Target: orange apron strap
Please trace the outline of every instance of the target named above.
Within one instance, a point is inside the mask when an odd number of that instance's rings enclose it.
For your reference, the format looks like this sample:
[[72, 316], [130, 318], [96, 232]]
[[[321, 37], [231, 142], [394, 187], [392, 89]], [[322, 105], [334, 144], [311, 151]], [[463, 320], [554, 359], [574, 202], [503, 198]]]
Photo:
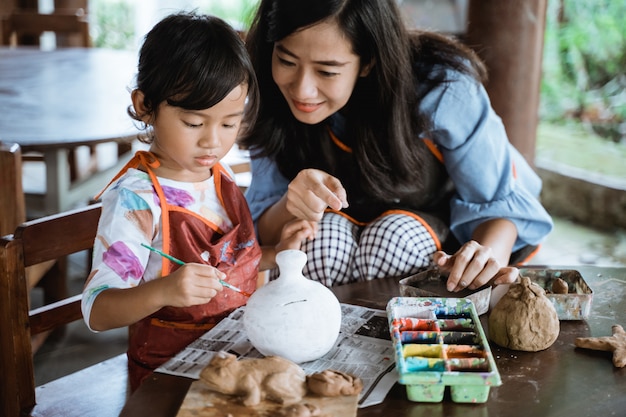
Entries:
[[[392, 214], [400, 214], [408, 216], [413, 218], [423, 225], [427, 230], [433, 239], [435, 243], [437, 250], [441, 250], [442, 246], [439, 238], [436, 232], [432, 228], [422, 217], [417, 214], [407, 210], [397, 209], [392, 209], [384, 212], [379, 216], [377, 218]], [[331, 212], [340, 215], [344, 217], [353, 223], [359, 226], [366, 226], [372, 222], [363, 222], [359, 221], [348, 215], [343, 212], [332, 209], [326, 209], [325, 212]]]
[[389, 210], [384, 212], [381, 216], [383, 215], [396, 214], [400, 214], [409, 216], [413, 218], [422, 224], [427, 230], [433, 239], [436, 245], [437, 250], [441, 250], [442, 246], [438, 236], [432, 228], [422, 217], [417, 214], [407, 210], [395, 209], [393, 210]]
[[424, 142], [433, 155], [442, 163], [444, 162], [443, 154], [441, 152], [435, 143], [430, 139], [423, 139]]
[[352, 148], [340, 141], [328, 126], [328, 131], [331, 139], [337, 147], [338, 147], [345, 152], [350, 153], [352, 153]]
[[159, 166], [160, 162], [151, 153], [144, 151], [137, 151], [133, 157], [128, 162], [109, 182], [94, 198], [95, 200], [99, 199], [109, 186], [122, 176], [130, 168], [135, 168], [141, 165], [148, 167], [155, 168]]
[[347, 219], [351, 222], [359, 226], [365, 226], [370, 223], [368, 222], [362, 222], [357, 220], [351, 216], [341, 211], [336, 210], [334, 209], [329, 208], [325, 209], [325, 212], [329, 212], [334, 213], [346, 218]]
[[[165, 195], [156, 175], [152, 169], [158, 167], [160, 164], [153, 154], [149, 154], [149, 156], [155, 159], [158, 165], [154, 165], [150, 163], [145, 164], [146, 170], [153, 184], [156, 193], [159, 199], [159, 203], [161, 208], [162, 232], [162, 239], [163, 243], [162, 247], [162, 251], [166, 253], [171, 253], [170, 242], [170, 230], [169, 213], [166, 200]], [[163, 256], [162, 259], [162, 276], [165, 276], [169, 274], [171, 269], [171, 262]]]
[[221, 205], [225, 207], [222, 191], [222, 174], [230, 178], [231, 177], [219, 162], [214, 165], [213, 170], [213, 174], [216, 193]]
[[[444, 162], [443, 155], [434, 142], [430, 139], [423, 139], [424, 142], [433, 155], [442, 163]], [[352, 153], [352, 148], [340, 141], [328, 126], [328, 131], [331, 139], [335, 145], [345, 152]]]

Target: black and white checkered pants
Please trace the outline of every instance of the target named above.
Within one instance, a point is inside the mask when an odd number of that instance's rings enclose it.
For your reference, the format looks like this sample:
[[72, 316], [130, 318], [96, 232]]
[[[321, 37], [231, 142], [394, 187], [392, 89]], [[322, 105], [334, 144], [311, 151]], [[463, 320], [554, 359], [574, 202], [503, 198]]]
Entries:
[[[307, 263], [303, 270], [303, 276], [319, 282], [329, 287], [348, 283], [392, 276], [405, 276], [416, 272], [431, 264], [432, 256], [437, 249], [437, 244], [429, 229], [417, 219], [409, 215], [396, 212], [381, 216], [365, 226], [357, 225], [344, 216], [327, 211], [319, 223], [316, 238], [303, 244], [301, 250], [307, 253]], [[273, 270], [271, 276], [278, 277], [278, 270]]]

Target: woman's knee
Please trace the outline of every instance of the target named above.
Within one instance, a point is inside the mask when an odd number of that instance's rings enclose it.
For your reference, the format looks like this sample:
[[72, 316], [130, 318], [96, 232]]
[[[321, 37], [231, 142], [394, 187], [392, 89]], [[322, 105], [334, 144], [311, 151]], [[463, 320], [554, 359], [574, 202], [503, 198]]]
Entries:
[[350, 282], [353, 259], [357, 247], [358, 227], [342, 216], [329, 213], [324, 216], [318, 227], [318, 232], [315, 239], [307, 241], [303, 244], [302, 250], [307, 253], [307, 263], [304, 268], [304, 275], [327, 286], [331, 286]]
[[432, 236], [431, 231], [418, 220], [408, 215], [394, 214], [379, 218], [364, 229], [360, 237], [358, 250], [356, 256], [356, 267], [361, 279], [371, 279], [389, 276], [400, 276], [414, 273], [430, 264], [433, 253], [437, 250], [436, 238]]

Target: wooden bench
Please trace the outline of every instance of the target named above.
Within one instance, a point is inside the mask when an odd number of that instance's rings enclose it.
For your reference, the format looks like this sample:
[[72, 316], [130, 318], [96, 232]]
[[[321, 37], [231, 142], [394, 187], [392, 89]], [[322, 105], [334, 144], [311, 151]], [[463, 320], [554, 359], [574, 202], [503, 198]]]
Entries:
[[32, 265], [55, 259], [61, 259], [71, 254], [92, 248], [101, 211], [100, 204], [95, 204], [87, 207], [41, 218], [21, 224], [14, 233], [0, 238], [0, 321], [2, 328], [0, 335], [0, 374], [3, 380], [3, 388], [0, 392], [0, 416], [42, 415], [84, 416], [93, 415], [118, 415], [124, 404], [127, 393], [127, 364], [125, 354], [35, 388], [31, 337], [63, 326], [73, 321], [82, 319], [79, 294], [31, 311], [29, 305], [26, 269]]

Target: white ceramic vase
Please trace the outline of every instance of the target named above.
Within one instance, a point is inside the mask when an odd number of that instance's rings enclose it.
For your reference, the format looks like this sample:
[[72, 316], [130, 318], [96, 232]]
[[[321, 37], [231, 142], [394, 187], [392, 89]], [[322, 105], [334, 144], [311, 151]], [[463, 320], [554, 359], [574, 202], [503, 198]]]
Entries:
[[280, 356], [296, 363], [300, 363], [318, 359], [327, 353], [335, 344], [341, 325], [341, 306], [335, 295], [326, 287], [318, 282], [312, 281], [303, 276], [302, 270], [307, 260], [306, 254], [298, 250], [286, 250], [278, 253], [276, 259], [280, 272], [280, 276], [257, 290], [250, 298], [244, 312], [243, 323], [249, 339], [253, 346], [265, 356]]

